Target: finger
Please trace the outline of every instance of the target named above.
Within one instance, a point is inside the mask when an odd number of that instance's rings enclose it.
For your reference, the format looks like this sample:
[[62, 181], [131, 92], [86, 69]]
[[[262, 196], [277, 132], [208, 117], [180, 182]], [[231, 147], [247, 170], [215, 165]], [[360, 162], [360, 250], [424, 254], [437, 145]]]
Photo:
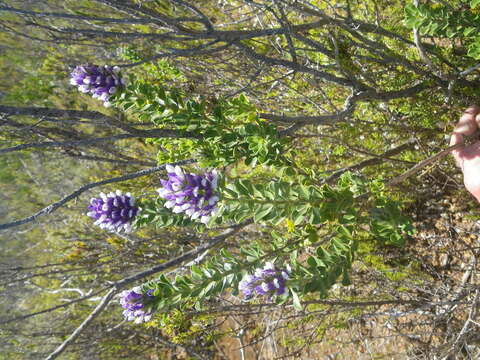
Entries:
[[[473, 105], [466, 109], [455, 128], [450, 140], [450, 144], [451, 146], [463, 143], [463, 139], [464, 135], [471, 135], [479, 128], [480, 124], [480, 107]], [[454, 156], [457, 166], [463, 170], [463, 164], [464, 146], [452, 151], [452, 155]]]
[[[464, 112], [456, 126], [453, 132], [464, 135], [470, 135], [474, 133], [478, 129], [479, 125], [476, 119], [480, 114], [480, 108], [475, 105], [470, 107]], [[480, 122], [480, 117], [479, 120]]]
[[[456, 149], [451, 152], [453, 156], [458, 167], [460, 167], [463, 171], [463, 152], [464, 146], [460, 147], [460, 148]], [[463, 135], [459, 133], [453, 133], [450, 139], [450, 146], [451, 146], [463, 143]]]
[[461, 133], [453, 132], [450, 138], [450, 146], [452, 146], [463, 143], [463, 139], [464, 139], [463, 135]]
[[476, 114], [475, 121], [476, 121], [477, 127], [478, 128], [480, 129], [480, 112]]

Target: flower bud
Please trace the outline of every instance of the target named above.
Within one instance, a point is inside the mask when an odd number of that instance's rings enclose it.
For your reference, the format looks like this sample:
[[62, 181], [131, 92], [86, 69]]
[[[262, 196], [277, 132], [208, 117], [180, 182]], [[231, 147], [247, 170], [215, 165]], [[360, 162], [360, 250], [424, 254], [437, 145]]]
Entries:
[[148, 322], [151, 318], [152, 314], [150, 310], [147, 310], [148, 305], [153, 299], [152, 290], [148, 290], [146, 293], [142, 293], [140, 287], [136, 287], [130, 290], [126, 290], [120, 293], [120, 305], [124, 308], [123, 315], [127, 321], [132, 321], [132, 320], [136, 323]]
[[139, 208], [135, 204], [135, 199], [129, 192], [124, 195], [118, 190], [114, 193], [112, 192], [107, 195], [103, 193], [100, 193], [100, 197], [91, 199], [87, 215], [96, 220], [94, 224], [99, 226], [103, 229], [119, 232], [123, 229], [126, 233], [131, 231], [131, 223], [134, 217], [138, 214]]
[[243, 293], [245, 299], [247, 300], [255, 296], [255, 295], [262, 296], [268, 295], [270, 299], [274, 296], [280, 296], [287, 293], [286, 283], [289, 278], [291, 270], [289, 265], [287, 265], [286, 269], [278, 269], [269, 261], [263, 268], [259, 268], [255, 270], [254, 274], [246, 274], [239, 284], [239, 291]]
[[109, 107], [110, 105], [109, 100], [112, 94], [116, 93], [125, 82], [120, 73], [117, 67], [106, 66], [100, 66], [87, 64], [77, 66], [71, 73], [70, 84], [77, 86], [79, 90], [84, 93], [90, 93], [93, 98], [97, 98], [104, 102], [104, 106]]
[[168, 165], [167, 164], [168, 180], [161, 180], [162, 187], [157, 190], [160, 196], [166, 200], [165, 207], [171, 208], [173, 213], [183, 213], [192, 219], [207, 224], [211, 217], [216, 213], [219, 197], [217, 191], [218, 175], [215, 170], [199, 175], [185, 172], [181, 167]]

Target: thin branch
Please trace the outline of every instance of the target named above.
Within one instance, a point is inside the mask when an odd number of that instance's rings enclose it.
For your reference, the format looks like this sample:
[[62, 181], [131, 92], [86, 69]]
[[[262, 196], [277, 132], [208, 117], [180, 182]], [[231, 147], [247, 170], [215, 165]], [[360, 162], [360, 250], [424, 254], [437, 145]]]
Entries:
[[136, 129], [122, 119], [124, 119], [124, 115], [120, 113], [120, 120], [112, 116], [109, 116], [97, 111], [77, 110], [64, 109], [41, 107], [26, 107], [8, 106], [0, 105], [0, 121], [3, 115], [6, 117], [11, 116], [30, 116], [43, 119], [48, 118], [59, 118], [82, 119], [87, 119], [115, 127], [125, 131], [128, 133], [141, 136], [150, 134], [153, 129], [147, 130]]
[[[0, 230], [2, 230], [32, 222], [42, 215], [50, 214], [68, 202], [76, 198], [83, 193], [93, 188], [104, 185], [128, 180], [152, 174], [165, 169], [166, 164], [158, 166], [125, 175], [96, 182], [85, 185], [58, 201], [46, 207], [34, 214], [28, 217], [8, 223], [0, 224]], [[194, 163], [195, 160], [190, 159], [188, 160], [183, 160], [175, 163], [172, 165], [182, 165]]]
[[109, 18], [97, 17], [83, 16], [64, 13], [38, 12], [21, 9], [5, 6], [0, 6], [0, 11], [10, 12], [23, 15], [27, 15], [37, 17], [47, 17], [62, 18], [76, 20], [96, 21], [113, 23], [128, 24], [146, 24], [151, 23], [154, 21], [147, 19], [125, 18], [121, 19], [115, 18]]
[[130, 40], [144, 38], [148, 39], [165, 40], [173, 40], [177, 41], [184, 40], [194, 40], [190, 37], [181, 37], [171, 32], [167, 33], [154, 33], [132, 32], [124, 32], [101, 30], [88, 29], [72, 28], [56, 28], [40, 24], [32, 21], [27, 21], [29, 22], [25, 22], [24, 26], [32, 26], [40, 28], [51, 32], [63, 34], [77, 34], [88, 35], [89, 38], [96, 37], [115, 38], [117, 41], [122, 39], [130, 41]]
[[232, 226], [229, 230], [224, 233], [213, 238], [194, 249], [183, 254], [176, 258], [147, 270], [123, 279], [114, 283], [109, 291], [98, 305], [74, 332], [53, 352], [44, 360], [53, 360], [66, 350], [66, 348], [78, 338], [82, 332], [105, 308], [117, 292], [122, 288], [129, 284], [151, 275], [180, 265], [186, 261], [194, 258], [199, 254], [219, 244], [229, 237], [235, 234], [244, 227], [252, 223], [252, 220], [248, 220], [242, 223]]
[[[139, 6], [139, 5], [131, 1], [127, 0], [117, 1], [119, 0], [94, 0], [97, 2], [129, 15], [136, 14], [141, 15], [144, 17], [152, 19], [156, 24], [173, 30], [178, 32], [185, 31], [189, 30], [182, 25], [181, 26], [182, 19], [178, 19], [167, 16], [159, 13], [153, 10], [143, 6]], [[198, 21], [196, 18], [194, 21]]]
[[198, 255], [203, 253], [235, 234], [244, 227], [250, 224], [251, 220], [232, 226], [224, 233], [212, 238], [208, 241], [204, 241], [203, 245], [185, 253], [176, 258], [142, 272], [136, 274], [127, 278], [120, 280], [91, 294], [78, 298], [72, 300], [62, 304], [58, 305], [36, 312], [9, 319], [0, 321], [0, 324], [5, 324], [13, 322], [20, 321], [39, 315], [54, 311], [91, 298], [112, 287], [120, 288], [146, 277], [154, 274], [182, 264], [184, 262], [193, 259], [197, 259]]
[[115, 65], [124, 68], [128, 68], [137, 66], [164, 58], [169, 58], [184, 57], [206, 55], [212, 54], [221, 51], [225, 50], [233, 44], [229, 43], [221, 46], [210, 48], [207, 47], [219, 42], [216, 40], [206, 44], [202, 45], [195, 48], [187, 49], [172, 49], [168, 52], [161, 53], [137, 62], [128, 64], [118, 64]]
[[180, 132], [176, 130], [162, 129], [153, 129], [151, 130], [139, 130], [134, 133], [136, 134], [121, 134], [104, 137], [70, 141], [52, 141], [32, 143], [22, 144], [11, 147], [0, 149], [0, 154], [2, 154], [34, 148], [36, 149], [40, 148], [63, 147], [85, 146], [104, 142], [135, 138], [198, 138], [198, 135], [186, 132]]
[[169, 341], [164, 337], [158, 334], [155, 338], [158, 342], [167, 347], [171, 349], [181, 348], [187, 353], [189, 357], [202, 360], [207, 359], [201, 355], [189, 346], [179, 343], [174, 343]]
[[335, 172], [331, 175], [324, 179], [323, 182], [330, 183], [339, 177], [343, 174], [348, 171], [354, 171], [362, 169], [366, 167], [383, 163], [386, 159], [390, 157], [398, 154], [406, 150], [412, 149], [416, 141], [411, 140], [382, 154], [360, 162], [359, 163], [339, 170]]
[[315, 116], [289, 116], [279, 115], [264, 113], [260, 113], [258, 117], [265, 119], [278, 122], [289, 123], [319, 124], [324, 125], [336, 123], [343, 120], [347, 117], [353, 113], [354, 107], [352, 106], [338, 113], [334, 114], [323, 115]]
[[[436, 67], [427, 55], [422, 43], [419, 28], [415, 27], [414, 26], [413, 31], [414, 42], [417, 49], [420, 57], [430, 70], [440, 78], [443, 80], [448, 81], [448, 77], [439, 70]], [[417, 8], [419, 4], [419, 1], [417, 0], [413, 0], [413, 3]]]
[[198, 21], [202, 22], [205, 26], [208, 31], [214, 31], [214, 28], [212, 23], [208, 17], [199, 9], [197, 7], [182, 0], [172, 0], [175, 2], [188, 9], [194, 13], [200, 18]]
[[[169, 17], [144, 7], [140, 7], [127, 0], [121, 2], [113, 0], [95, 0], [98, 2], [109, 6], [128, 14], [136, 13], [141, 14], [155, 20], [159, 24], [170, 29], [180, 36], [190, 36], [196, 40], [203, 39], [214, 39], [222, 41], [228, 41], [248, 39], [276, 35], [286, 34], [292, 32], [300, 32], [315, 29], [323, 25], [328, 24], [328, 20], [324, 19], [309, 23], [301, 24], [290, 27], [281, 27], [265, 29], [245, 30], [229, 30], [223, 31], [219, 30], [213, 31], [209, 30], [205, 31], [197, 31], [186, 28], [180, 23], [186, 19]], [[187, 19], [191, 21], [203, 22], [198, 19]], [[117, 34], [121, 36], [122, 32]], [[133, 36], [139, 36], [138, 33]]]
[[55, 306], [35, 312], [16, 317], [9, 319], [4, 320], [0, 320], [0, 325], [7, 324], [13, 322], [22, 321], [32, 317], [51, 312], [55, 311], [59, 309], [67, 307], [73, 304], [78, 303], [96, 296], [104, 291], [110, 287], [106, 287], [99, 290], [90, 294], [83, 296]]
[[459, 73], [459, 77], [464, 77], [468, 75], [476, 70], [480, 69], [480, 63], [474, 66], [467, 69]]
[[222, 234], [212, 238], [195, 248], [174, 259], [171, 260], [147, 270], [128, 277], [115, 283], [115, 287], [121, 287], [156, 273], [161, 272], [173, 267], [180, 265], [184, 262], [197, 257], [201, 253], [219, 244], [229, 237], [235, 234], [244, 227], [252, 223], [252, 220], [248, 220], [244, 222], [233, 226], [228, 230]]
[[239, 48], [243, 52], [250, 58], [272, 66], [283, 66], [290, 69], [303, 73], [307, 73], [312, 75], [315, 77], [325, 81], [348, 87], [352, 87], [352, 83], [350, 80], [343, 78], [324, 72], [317, 70], [313, 68], [290, 61], [266, 56], [258, 53], [249, 47], [240, 42], [234, 42], [235, 46]]
[[52, 108], [42, 107], [21, 107], [0, 105], [0, 114], [9, 116], [22, 115], [31, 116], [39, 118], [49, 117], [50, 118], [61, 118], [82, 119], [86, 119], [108, 123], [116, 120], [109, 116], [97, 111], [77, 110], [72, 110]]
[[[354, 307], [369, 307], [374, 306], [397, 305], [408, 305], [423, 306], [427, 305], [434, 306], [438, 306], [446, 304], [450, 304], [450, 302], [427, 302], [419, 300], [397, 299], [392, 300], [368, 301], [354, 301], [332, 300], [311, 300], [302, 302], [302, 305], [306, 307], [309, 305], [318, 305], [318, 304], [336, 307], [345, 307], [349, 308]], [[249, 310], [253, 308], [266, 308], [279, 306], [273, 302], [271, 303], [247, 304], [238, 304], [200, 311], [192, 311], [188, 314], [207, 314], [218, 313], [226, 311], [237, 310], [241, 311], [243, 309]], [[290, 302], [284, 305], [287, 306], [294, 306]]]
[[397, 98], [410, 97], [415, 95], [427, 89], [428, 85], [425, 83], [420, 83], [409, 88], [399, 90], [384, 92], [377, 92], [373, 90], [363, 91], [353, 95], [350, 95], [346, 100], [343, 110], [337, 113], [315, 116], [290, 116], [261, 113], [258, 115], [262, 118], [274, 121], [287, 123], [318, 124], [330, 124], [345, 120], [349, 116], [353, 113], [355, 106], [358, 101], [380, 100], [387, 101], [392, 100]]
[[[399, 184], [419, 171], [442, 158], [448, 155], [453, 151], [466, 145], [464, 142], [451, 146], [424, 160], [420, 162], [402, 174], [390, 180], [387, 184], [389, 186], [395, 186]], [[478, 137], [478, 132], [469, 138]]]
[[46, 360], [52, 360], [58, 357], [69, 345], [75, 341], [75, 340], [90, 323], [104, 310], [118, 290], [116, 288], [112, 288], [103, 298], [101, 302], [97, 306], [90, 314], [72, 334], [53, 352], [49, 356], [44, 359]]
[[66, 152], [66, 156], [67, 155], [71, 157], [79, 159], [84, 160], [99, 162], [104, 162], [116, 164], [127, 165], [133, 165], [135, 164], [145, 166], [152, 166], [156, 165], [155, 162], [144, 161], [140, 160], [120, 160], [103, 157], [81, 154], [72, 153], [70, 152]]

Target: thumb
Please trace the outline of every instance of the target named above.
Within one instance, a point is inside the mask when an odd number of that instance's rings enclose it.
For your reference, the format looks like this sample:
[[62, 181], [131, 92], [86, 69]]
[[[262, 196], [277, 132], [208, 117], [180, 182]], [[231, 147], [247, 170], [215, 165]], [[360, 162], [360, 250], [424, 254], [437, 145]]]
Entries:
[[[457, 166], [461, 168], [463, 172], [463, 163], [464, 159], [463, 158], [464, 148], [463, 146], [461, 147], [456, 149], [452, 151], [452, 154], [455, 160]], [[450, 146], [451, 146], [463, 143], [463, 137], [462, 133], [454, 132], [451, 137], [450, 142]]]
[[480, 178], [478, 175], [478, 168], [469, 166], [464, 172], [464, 182], [465, 186], [470, 193], [480, 202]]

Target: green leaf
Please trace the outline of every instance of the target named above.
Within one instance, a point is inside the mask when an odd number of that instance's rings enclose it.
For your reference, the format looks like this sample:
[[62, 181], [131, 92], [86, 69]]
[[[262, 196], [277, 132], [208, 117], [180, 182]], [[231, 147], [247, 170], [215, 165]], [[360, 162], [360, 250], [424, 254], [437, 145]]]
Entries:
[[300, 311], [304, 309], [303, 308], [300, 301], [298, 294], [294, 290], [290, 288], [290, 291], [292, 295], [293, 304], [294, 308]]
[[315, 268], [317, 267], [317, 263], [316, 258], [315, 258], [311, 256], [310, 255], [307, 259], [307, 263], [311, 268]]
[[257, 222], [258, 222], [270, 214], [274, 209], [274, 205], [272, 204], [268, 204], [257, 208], [254, 214], [254, 221]]
[[[470, 35], [475, 33], [478, 32], [479, 29], [475, 27], [470, 27], [466, 28], [463, 32], [463, 35], [466, 37], [470, 36]], [[479, 2], [480, 4], [480, 0], [479, 0]]]
[[349, 275], [347, 271], [344, 271], [342, 280], [342, 284], [343, 286], [347, 286], [351, 285], [351, 281]]

